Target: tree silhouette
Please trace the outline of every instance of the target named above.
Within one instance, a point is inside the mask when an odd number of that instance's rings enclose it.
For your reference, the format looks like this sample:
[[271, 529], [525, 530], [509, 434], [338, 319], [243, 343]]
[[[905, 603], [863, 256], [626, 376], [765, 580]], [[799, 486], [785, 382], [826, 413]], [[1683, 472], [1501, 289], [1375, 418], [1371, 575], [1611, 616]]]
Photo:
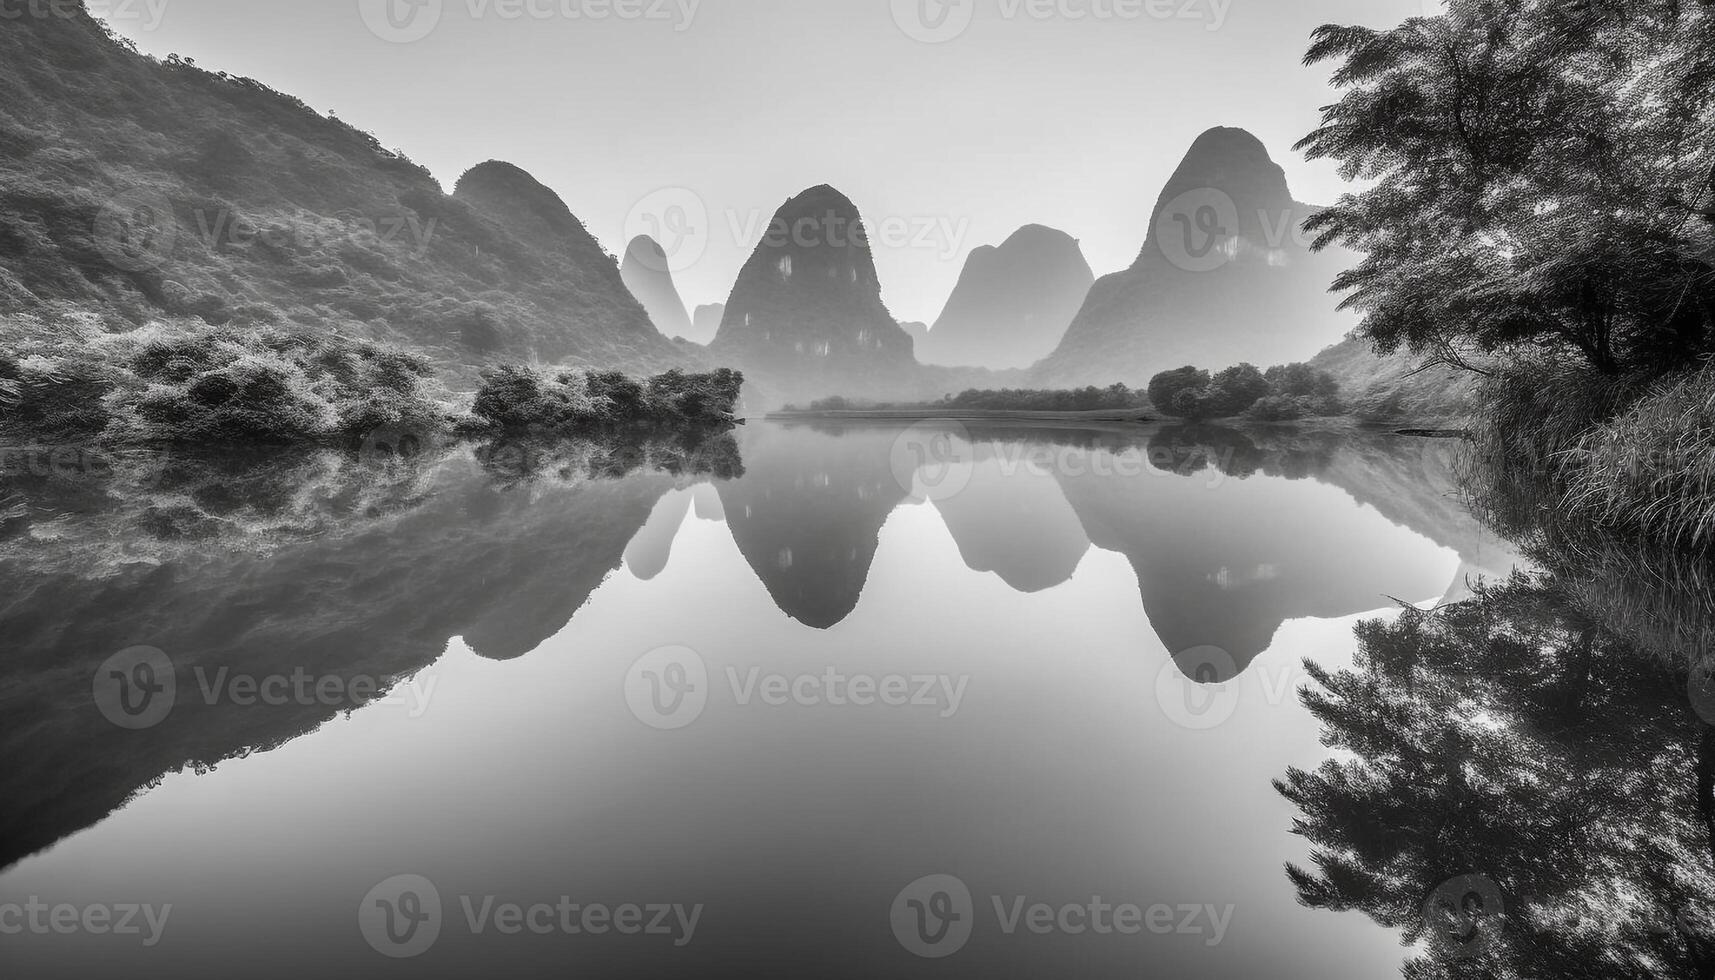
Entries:
[[[1293, 769], [1275, 786], [1303, 812], [1293, 829], [1312, 843], [1314, 870], [1288, 865], [1287, 873], [1307, 907], [1361, 911], [1421, 947], [1403, 969], [1407, 978], [1621, 978], [1714, 976], [1715, 847], [1711, 838], [1715, 740], [1693, 710], [1674, 671], [1618, 640], [1576, 611], [1552, 583], [1520, 577], [1501, 587], [1481, 587], [1471, 601], [1429, 612], [1407, 609], [1397, 621], [1362, 624], [1355, 666], [1337, 673], [1307, 665], [1317, 684], [1302, 699], [1324, 726], [1323, 742], [1337, 754], [1313, 772]], [[1458, 907], [1482, 896], [1481, 908]]]

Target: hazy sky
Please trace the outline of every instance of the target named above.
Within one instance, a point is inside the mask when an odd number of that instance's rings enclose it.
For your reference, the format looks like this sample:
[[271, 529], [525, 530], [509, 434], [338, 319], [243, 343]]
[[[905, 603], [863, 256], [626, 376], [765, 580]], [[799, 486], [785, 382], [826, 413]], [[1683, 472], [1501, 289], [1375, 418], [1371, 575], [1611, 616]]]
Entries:
[[557, 191], [611, 252], [622, 252], [628, 233], [661, 225], [687, 305], [724, 301], [738, 270], [778, 206], [803, 188], [829, 182], [855, 200], [870, 226], [887, 302], [900, 319], [934, 321], [972, 247], [999, 242], [1024, 223], [1048, 224], [1076, 236], [1099, 275], [1128, 266], [1141, 246], [1154, 198], [1194, 137], [1213, 125], [1241, 126], [1259, 135], [1286, 169], [1299, 200], [1331, 202], [1342, 188], [1332, 165], [1304, 163], [1289, 148], [1318, 121], [1318, 108], [1333, 100], [1325, 69], [1300, 66], [1310, 30], [1327, 21], [1391, 26], [1435, 0], [677, 0], [89, 0], [148, 54], [192, 56], [202, 67], [250, 75], [358, 126], [428, 167], [449, 191], [463, 170], [489, 158], [514, 162]]

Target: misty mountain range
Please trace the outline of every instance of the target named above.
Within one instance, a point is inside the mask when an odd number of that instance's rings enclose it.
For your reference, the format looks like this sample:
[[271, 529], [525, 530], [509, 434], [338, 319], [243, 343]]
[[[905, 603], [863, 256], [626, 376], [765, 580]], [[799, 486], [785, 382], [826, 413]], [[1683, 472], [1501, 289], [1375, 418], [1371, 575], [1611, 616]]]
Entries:
[[[823, 395], [922, 399], [969, 387], [1144, 386], [1154, 373], [1188, 364], [1209, 368], [1306, 360], [1341, 341], [1348, 327], [1327, 287], [1352, 256], [1310, 252], [1296, 229], [1316, 208], [1294, 200], [1282, 171], [1259, 141], [1239, 129], [1212, 129], [1195, 142], [1139, 233], [1145, 244], [1131, 268], [1097, 280], [1070, 233], [1028, 225], [999, 246], [976, 249], [933, 329], [906, 328], [888, 312], [857, 206], [833, 187], [810, 188], [787, 201], [740, 272], [727, 301], [688, 313], [657, 242], [640, 237], [615, 261], [557, 194], [516, 166], [495, 160], [476, 165], [447, 194], [425, 170], [371, 137], [254, 80], [142, 56], [84, 15], [18, 19], [0, 34], [0, 78], [11, 95], [0, 109], [0, 155], [9, 174], [0, 189], [0, 314], [91, 311], [119, 329], [175, 316], [231, 325], [295, 324], [399, 345], [426, 354], [449, 379], [469, 380], [483, 365], [531, 360], [645, 371], [737, 366], [753, 381], [752, 407]], [[1334, 359], [1360, 385], [1383, 365], [1361, 354]]]

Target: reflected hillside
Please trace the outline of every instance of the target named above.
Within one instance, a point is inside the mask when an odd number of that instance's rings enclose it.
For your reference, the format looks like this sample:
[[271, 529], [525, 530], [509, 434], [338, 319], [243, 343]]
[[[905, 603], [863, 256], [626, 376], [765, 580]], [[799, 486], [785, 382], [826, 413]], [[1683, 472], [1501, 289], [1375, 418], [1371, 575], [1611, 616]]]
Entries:
[[693, 494], [689, 491], [675, 491], [663, 497], [657, 504], [642, 529], [626, 548], [624, 558], [627, 569], [640, 580], [651, 581], [665, 570], [671, 557], [672, 547], [691, 509]]
[[[1154, 429], [982, 429], [970, 439], [975, 458], [967, 486], [934, 502], [969, 568], [994, 573], [1019, 593], [1040, 592], [1070, 580], [1091, 544], [1130, 558], [1149, 620], [1165, 645], [1177, 654], [1211, 646], [1227, 651], [1238, 671], [1268, 648], [1283, 622], [1306, 617], [1334, 618], [1443, 595], [1450, 586], [1445, 568], [1407, 564], [1381, 544], [1411, 541], [1402, 528], [1459, 553], [1467, 564], [1459, 575], [1505, 576], [1513, 555], [1458, 508], [1440, 450], [1426, 451], [1422, 441], [1353, 433], [1183, 426]], [[740, 548], [786, 614], [821, 629], [841, 622], [857, 605], [876, 546], [876, 533], [905, 495], [888, 471], [900, 429], [767, 427], [752, 431], [745, 446], [748, 477], [719, 489]]]
[[858, 605], [877, 549], [879, 532], [889, 515], [908, 496], [892, 475], [888, 458], [897, 433], [871, 429], [854, 429], [833, 435], [805, 428], [767, 427], [752, 432], [743, 444], [745, 477], [719, 485], [719, 498], [737, 546], [784, 614], [815, 629], [828, 629], [843, 621]]
[[[1105, 477], [1097, 474], [1088, 451], [1079, 451], [1059, 478], [1066, 496], [1095, 546], [1125, 555], [1134, 566], [1148, 619], [1168, 650], [1179, 657], [1199, 648], [1215, 647], [1226, 652], [1239, 672], [1270, 646], [1279, 627], [1291, 619], [1342, 617], [1388, 605], [1390, 594], [1413, 601], [1441, 594], [1447, 585], [1440, 573], [1403, 563], [1376, 543], [1398, 533], [1380, 513], [1352, 506], [1337, 489], [1316, 479], [1343, 450], [1343, 439], [1265, 450], [1244, 434], [1230, 430], [1161, 430], [1144, 446], [1127, 449], [1137, 471], [1146, 456], [1154, 477]], [[1206, 663], [1195, 657], [1188, 671]]]
[[[25, 515], [10, 521], [0, 554], [0, 621], [8, 637], [0, 747], [14, 761], [0, 778], [0, 867], [101, 819], [163, 774], [275, 747], [367, 703], [436, 662], [455, 636], [483, 656], [502, 660], [525, 655], [564, 627], [608, 574], [663, 495], [692, 485], [705, 458], [673, 446], [626, 449], [578, 444], [547, 451], [518, 446], [460, 450], [408, 464], [334, 456], [245, 465], [173, 460], [99, 480], [67, 476], [12, 489]], [[166, 717], [145, 730], [126, 730], [107, 720], [96, 698], [105, 660], [139, 646], [161, 650], [177, 688]], [[238, 677], [308, 677], [332, 686], [267, 703], [203, 691]], [[736, 452], [730, 445], [712, 456], [726, 461]]]
[[1317, 478], [1340, 487], [1360, 503], [1373, 508], [1398, 525], [1405, 526], [1458, 553], [1464, 565], [1445, 598], [1452, 602], [1470, 596], [1472, 580], [1504, 581], [1525, 562], [1519, 548], [1482, 523], [1466, 508], [1456, 469], [1467, 444], [1460, 440], [1407, 438], [1350, 439]]
[[969, 485], [961, 493], [935, 503], [967, 566], [978, 573], [994, 573], [1021, 594], [1039, 592], [1069, 581], [1090, 547], [1090, 540], [1051, 472], [992, 442], [976, 442], [977, 457]]

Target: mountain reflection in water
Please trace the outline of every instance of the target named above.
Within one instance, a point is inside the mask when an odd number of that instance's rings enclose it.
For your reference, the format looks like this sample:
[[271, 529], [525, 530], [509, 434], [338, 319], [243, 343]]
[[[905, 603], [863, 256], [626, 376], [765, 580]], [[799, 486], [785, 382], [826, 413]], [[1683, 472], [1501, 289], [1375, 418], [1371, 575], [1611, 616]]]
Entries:
[[[768, 625], [722, 600], [686, 607], [650, 603], [643, 615], [674, 621], [688, 644], [716, 644], [717, 632], [765, 646], [757, 655], [793, 659], [783, 642], [762, 639], [790, 629], [800, 659], [909, 660], [932, 648], [1001, 671], [1080, 671], [1110, 662], [1097, 648], [1137, 661], [1151, 679], [1173, 655], [1201, 683], [1245, 672], [1288, 625], [1461, 595], [1469, 574], [1505, 575], [1514, 555], [1471, 520], [1453, 497], [1442, 447], [1416, 440], [1340, 434], [1258, 434], [1215, 429], [975, 433], [968, 482], [956, 493], [927, 495], [897, 475], [899, 429], [755, 426], [703, 447], [578, 445], [447, 450], [410, 462], [325, 456], [262, 465], [230, 461], [124, 461], [98, 479], [74, 474], [12, 487], [16, 498], [0, 528], [1, 622], [16, 648], [6, 671], [0, 740], [15, 761], [0, 780], [0, 866], [10, 865], [100, 822], [173, 771], [269, 752], [370, 701], [356, 693], [335, 704], [243, 705], [181, 697], [171, 716], [147, 733], [124, 731], [108, 723], [90, 701], [96, 667], [117, 652], [142, 645], [170, 652], [183, 688], [198, 667], [406, 684], [437, 662], [456, 640], [485, 661], [514, 661], [571, 632], [624, 568], [638, 590], [687, 576], [732, 575], [732, 565], [681, 544], [723, 534], [766, 592], [778, 622]], [[1075, 716], [1017, 703], [1006, 710], [1008, 733], [983, 738], [1035, 738], [1057, 749], [994, 750], [988, 766], [1052, 761], [1058, 788], [1036, 787], [1064, 820], [1092, 820], [1107, 832], [1105, 807], [1091, 802], [1084, 817], [1082, 780], [1125, 778], [1090, 768]], [[1062, 621], [1016, 622], [962, 583], [908, 581], [901, 570], [946, 550], [1001, 592], [1061, 604]], [[744, 760], [764, 749], [725, 742], [710, 728], [704, 739], [735, 754], [717, 775], [788, 808], [814, 806], [767, 781]], [[1260, 962], [1258, 933], [1228, 954], [1238, 960], [1171, 954], [1188, 977]], [[1157, 855], [1164, 897], [1198, 891], [1199, 871]], [[1149, 690], [1127, 690], [1113, 707], [1125, 713], [1160, 713]], [[915, 777], [877, 762], [868, 778], [902, 793]], [[1169, 840], [1187, 831], [1167, 827], [1201, 820], [1192, 811], [1155, 811]], [[496, 724], [550, 692], [521, 689], [513, 707], [494, 706]], [[650, 792], [666, 808], [685, 806], [665, 778]], [[1288, 678], [1299, 649], [1276, 655], [1273, 678]], [[1098, 591], [1105, 607], [1067, 607], [1065, 601]], [[1261, 866], [1222, 870], [1249, 881], [1268, 877]], [[875, 640], [876, 616], [895, 622], [891, 640]], [[1042, 637], [1056, 630], [1069, 651], [1044, 650]], [[625, 729], [605, 752], [650, 733]], [[1232, 737], [1268, 738], [1267, 728], [1236, 728]]]

